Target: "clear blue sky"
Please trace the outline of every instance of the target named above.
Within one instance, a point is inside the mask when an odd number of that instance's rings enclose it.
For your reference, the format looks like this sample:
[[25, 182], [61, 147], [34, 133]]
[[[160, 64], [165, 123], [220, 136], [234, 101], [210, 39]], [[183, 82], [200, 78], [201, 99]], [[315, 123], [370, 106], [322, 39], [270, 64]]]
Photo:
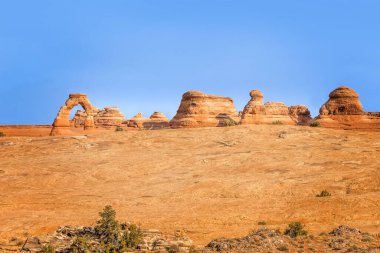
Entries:
[[154, 0], [60, 0], [0, 0], [0, 124], [50, 124], [69, 93], [87, 93], [92, 103], [99, 107], [117, 105], [128, 118], [140, 111], [147, 117], [154, 111], [162, 111], [170, 117], [174, 116], [183, 93], [193, 89], [207, 93], [232, 97], [238, 110], [242, 109], [249, 99], [249, 90], [262, 89], [266, 101], [284, 101], [287, 105], [306, 104], [315, 116], [319, 108], [327, 99], [328, 93], [338, 86], [347, 85], [358, 91], [366, 111], [380, 111], [380, 0], [320, 0], [316, 1], [298, 0]]

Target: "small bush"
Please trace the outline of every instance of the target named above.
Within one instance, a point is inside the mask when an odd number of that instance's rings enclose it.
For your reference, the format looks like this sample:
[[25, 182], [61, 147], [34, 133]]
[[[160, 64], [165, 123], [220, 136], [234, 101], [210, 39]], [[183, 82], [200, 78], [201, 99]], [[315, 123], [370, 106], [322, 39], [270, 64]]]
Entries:
[[310, 125], [310, 127], [321, 127], [320, 123], [316, 121], [317, 122], [312, 122]]
[[284, 233], [284, 234], [290, 236], [291, 238], [295, 238], [295, 237], [307, 235], [307, 231], [305, 230], [304, 229], [304, 225], [302, 223], [298, 222], [293, 222], [289, 224], [288, 225], [288, 229], [287, 227]]
[[0, 137], [5, 137], [7, 135], [3, 132], [0, 132]]
[[124, 239], [125, 246], [129, 248], [136, 248], [141, 241], [142, 239], [142, 233], [140, 227], [134, 224], [133, 224], [128, 227], [128, 231], [125, 232]]
[[116, 132], [123, 131], [125, 130], [120, 126], [117, 126], [115, 130]]
[[90, 246], [88, 242], [88, 238], [84, 237], [77, 237], [73, 242], [70, 247], [70, 250], [74, 253], [86, 253], [90, 251]]
[[116, 213], [112, 206], [108, 205], [104, 207], [103, 211], [99, 213], [101, 219], [97, 221], [95, 228], [96, 233], [100, 236], [100, 241], [106, 245], [108, 248], [108, 245], [115, 245], [115, 246], [119, 244], [119, 233], [120, 229], [119, 224], [116, 219]]
[[322, 193], [317, 194], [316, 197], [327, 197], [331, 196], [331, 192], [330, 194], [327, 190], [323, 190], [323, 191], [320, 192]]
[[266, 221], [260, 221], [259, 220], [258, 225], [267, 225]]
[[275, 120], [277, 121], [273, 121], [272, 124], [275, 125], [283, 125], [283, 123], [279, 120]]
[[236, 124], [236, 122], [230, 119], [225, 119], [224, 122], [224, 126], [228, 127], [231, 126], [235, 126]]
[[48, 245], [44, 245], [39, 253], [55, 253], [55, 249], [54, 248], [51, 244], [46, 244]]

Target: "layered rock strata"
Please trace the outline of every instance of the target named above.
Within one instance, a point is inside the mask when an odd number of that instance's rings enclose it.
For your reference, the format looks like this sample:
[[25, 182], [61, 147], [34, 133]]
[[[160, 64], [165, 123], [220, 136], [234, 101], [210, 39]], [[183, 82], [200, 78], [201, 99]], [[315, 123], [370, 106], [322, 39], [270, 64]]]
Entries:
[[208, 95], [198, 91], [190, 91], [183, 94], [181, 102], [177, 113], [170, 122], [171, 127], [176, 128], [210, 127], [223, 126], [226, 121], [232, 121], [236, 123], [240, 120], [232, 99], [228, 97], [224, 97], [212, 95]]
[[319, 115], [315, 120], [320, 123], [321, 126], [330, 128], [345, 129], [372, 130], [380, 130], [380, 112], [365, 112], [359, 98], [359, 96], [353, 89], [343, 86], [336, 89], [329, 94], [329, 98], [327, 102], [320, 108]]
[[95, 127], [94, 118], [94, 108], [86, 95], [77, 93], [78, 94], [70, 94], [64, 105], [60, 109], [53, 123], [53, 127], [50, 135], [56, 135], [69, 133], [71, 124], [70, 121], [70, 112], [76, 105], [81, 105], [85, 111], [86, 115], [83, 120], [84, 129], [90, 129]]
[[310, 112], [306, 106], [299, 105], [288, 107], [282, 102], [268, 102], [264, 104], [264, 97], [262, 93], [258, 90], [254, 90], [250, 92], [251, 100], [247, 104], [244, 109], [242, 113], [241, 120], [241, 124], [275, 124], [298, 125], [308, 125], [312, 120]]
[[165, 128], [169, 126], [169, 121], [168, 119], [163, 113], [159, 112], [155, 112], [149, 117], [151, 118], [146, 118], [141, 114], [143, 113], [139, 113], [132, 118], [127, 121], [128, 128], [129, 127], [131, 127], [145, 129], [158, 129]]

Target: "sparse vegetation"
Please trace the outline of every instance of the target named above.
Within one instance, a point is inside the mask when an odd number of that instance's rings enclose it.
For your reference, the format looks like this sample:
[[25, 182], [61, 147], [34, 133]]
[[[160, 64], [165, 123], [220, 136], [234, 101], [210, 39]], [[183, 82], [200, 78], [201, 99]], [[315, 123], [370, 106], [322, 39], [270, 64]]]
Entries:
[[90, 245], [87, 237], [77, 237], [75, 239], [70, 247], [70, 250], [74, 253], [85, 253], [89, 251], [90, 249]]
[[195, 246], [191, 246], [189, 249], [189, 253], [199, 253], [199, 252]]
[[115, 130], [117, 132], [124, 131], [124, 130], [121, 126], [117, 126]]
[[277, 121], [273, 121], [272, 124], [275, 125], [283, 125], [283, 123], [279, 120], [275, 120]]
[[314, 123], [313, 121], [310, 125], [310, 127], [321, 127], [320, 123], [316, 121]]
[[266, 221], [260, 221], [259, 220], [258, 225], [267, 225]]
[[97, 223], [95, 227], [95, 230], [103, 246], [107, 249], [111, 250], [118, 248], [120, 243], [120, 239], [119, 237], [120, 231], [120, 227], [118, 222], [116, 219], [116, 211], [109, 205], [108, 205], [104, 207], [103, 211], [99, 213], [101, 219], [97, 221]]
[[236, 122], [234, 120], [230, 119], [225, 119], [224, 122], [224, 126], [228, 127], [231, 126], [235, 126], [236, 124]]
[[330, 194], [327, 190], [323, 190], [323, 191], [320, 192], [322, 193], [317, 194], [316, 197], [327, 197], [331, 196], [331, 192]]
[[142, 236], [141, 228], [134, 224], [132, 224], [128, 227], [128, 231], [125, 232], [124, 237], [124, 242], [126, 247], [131, 248], [135, 248], [140, 243]]
[[6, 134], [4, 132], [0, 132], [0, 139], [2, 137], [6, 137]]
[[307, 235], [307, 231], [303, 228], [305, 227], [302, 223], [298, 222], [293, 222], [289, 224], [284, 233], [284, 234], [290, 236], [291, 238], [295, 238], [295, 237]]
[[54, 247], [50, 244], [45, 244], [47, 245], [44, 245], [39, 253], [55, 253], [55, 251]]

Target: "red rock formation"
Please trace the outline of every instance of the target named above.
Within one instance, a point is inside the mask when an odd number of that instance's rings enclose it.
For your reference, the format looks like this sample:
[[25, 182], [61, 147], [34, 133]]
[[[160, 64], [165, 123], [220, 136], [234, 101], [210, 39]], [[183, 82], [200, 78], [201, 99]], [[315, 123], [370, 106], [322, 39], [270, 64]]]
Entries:
[[332, 128], [345, 129], [379, 130], [380, 130], [380, 113], [365, 113], [362, 105], [359, 99], [359, 96], [353, 89], [343, 86], [336, 89], [329, 94], [329, 99], [320, 109], [320, 113], [316, 120], [318, 122], [324, 127]]
[[150, 122], [144, 126], [145, 128], [154, 129], [159, 129], [169, 127], [169, 121], [168, 119], [163, 113], [159, 112], [154, 112], [150, 117]]
[[164, 128], [169, 126], [169, 121], [168, 119], [163, 113], [159, 112], [155, 112], [149, 117], [151, 118], [146, 118], [140, 113], [139, 113], [129, 120], [127, 122], [128, 127], [142, 128], [145, 129], [159, 129]]
[[94, 120], [93, 115], [94, 117], [94, 109], [86, 94], [70, 94], [69, 97], [65, 103], [60, 109], [54, 121], [52, 130], [50, 135], [65, 134], [70, 132], [70, 112], [75, 106], [80, 105], [82, 106], [86, 113], [86, 117], [83, 123], [85, 129], [90, 129], [95, 127]]
[[150, 120], [150, 119], [143, 117], [142, 113], [139, 113], [127, 121], [127, 123], [128, 127], [143, 128], [144, 128], [144, 123], [149, 122]]
[[183, 94], [181, 102], [178, 111], [174, 118], [170, 121], [170, 125], [174, 128], [191, 127], [209, 127], [222, 126], [226, 120], [231, 120], [238, 122], [239, 119], [232, 99], [228, 97], [224, 97], [212, 95], [208, 95], [198, 91], [190, 91]]
[[241, 124], [267, 124], [280, 123], [288, 125], [306, 125], [310, 123], [312, 119], [310, 115], [310, 111], [305, 106], [301, 105], [294, 106], [288, 107], [283, 103], [279, 102], [268, 102], [264, 104], [263, 99], [263, 94], [258, 90], [254, 90], [250, 92], [251, 100], [248, 102], [243, 111], [241, 120]]
[[95, 116], [94, 117], [94, 121], [96, 126], [104, 127], [119, 126], [121, 125], [125, 118], [125, 117], [120, 111], [117, 107], [107, 107], [102, 110], [99, 110]]

